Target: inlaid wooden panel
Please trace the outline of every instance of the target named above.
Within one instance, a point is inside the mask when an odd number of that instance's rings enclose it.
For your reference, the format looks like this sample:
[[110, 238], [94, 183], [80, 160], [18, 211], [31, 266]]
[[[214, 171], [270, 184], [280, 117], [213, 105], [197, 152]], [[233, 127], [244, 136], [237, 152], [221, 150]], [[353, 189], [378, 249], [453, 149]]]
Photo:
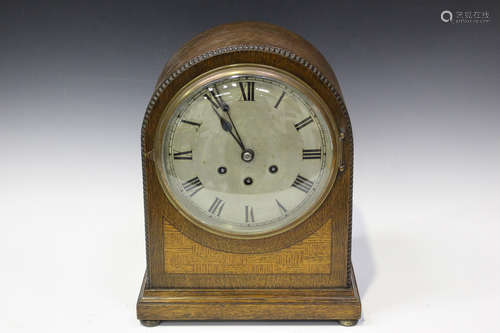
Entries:
[[164, 244], [165, 272], [175, 274], [284, 274], [327, 274], [331, 272], [332, 244], [332, 224], [330, 219], [316, 232], [304, 240], [289, 247], [274, 252], [259, 254], [245, 254], [229, 253], [208, 248], [188, 238], [167, 222], [164, 222]]

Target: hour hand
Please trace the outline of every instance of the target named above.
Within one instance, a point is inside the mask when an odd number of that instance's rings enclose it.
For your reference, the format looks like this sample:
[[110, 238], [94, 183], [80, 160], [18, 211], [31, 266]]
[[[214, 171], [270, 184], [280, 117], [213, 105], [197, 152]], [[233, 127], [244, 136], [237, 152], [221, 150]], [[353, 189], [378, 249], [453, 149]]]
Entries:
[[223, 130], [231, 134], [231, 135], [235, 140], [243, 151], [245, 148], [243, 144], [239, 138], [235, 136], [235, 135], [232, 130], [233, 130], [233, 127], [229, 121], [228, 121], [220, 115], [216, 108], [212, 105], [212, 109], [216, 114], [219, 117], [221, 126]]
[[210, 96], [209, 94], [205, 94], [204, 97], [211, 103], [212, 107], [216, 109], [220, 109], [224, 111], [228, 111], [229, 109], [229, 105], [224, 102], [216, 86], [213, 86], [213, 87], [209, 89]]
[[[212, 109], [218, 117], [220, 120], [221, 126], [225, 132], [231, 132], [232, 130], [232, 125], [224, 118], [221, 115], [217, 110], [217, 108], [213, 105], [212, 104]], [[212, 102], [210, 99], [209, 100]]]
[[[219, 91], [218, 90], [216, 85], [215, 84], [210, 92], [213, 97], [217, 103], [217, 104], [227, 115], [231, 124], [234, 129], [234, 132], [243, 150], [246, 150], [242, 139], [232, 119], [230, 111], [230, 108], [228, 104], [224, 102]], [[211, 103], [215, 106], [216, 106], [215, 103]]]
[[217, 104], [222, 110], [226, 112], [229, 111], [229, 105], [225, 103], [220, 94], [216, 86], [214, 86], [212, 90], [210, 92], [213, 97], [217, 103]]
[[224, 131], [228, 132], [232, 132], [232, 126], [230, 122], [229, 122], [225, 119], [221, 117], [220, 119], [221, 125]]

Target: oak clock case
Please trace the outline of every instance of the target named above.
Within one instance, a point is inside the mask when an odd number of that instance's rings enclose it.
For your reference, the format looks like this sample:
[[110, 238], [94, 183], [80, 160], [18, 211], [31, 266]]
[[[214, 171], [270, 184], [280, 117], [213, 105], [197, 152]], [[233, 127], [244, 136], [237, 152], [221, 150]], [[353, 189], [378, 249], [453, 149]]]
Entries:
[[337, 320], [343, 325], [354, 325], [360, 316], [361, 307], [350, 259], [352, 195], [352, 133], [348, 116], [335, 75], [322, 55], [302, 38], [286, 30], [269, 24], [249, 22], [219, 26], [202, 33], [183, 46], [166, 65], [159, 79], [143, 123], [142, 142], [146, 229], [147, 269], [137, 305], [137, 316], [145, 326], [155, 326], [162, 320]]

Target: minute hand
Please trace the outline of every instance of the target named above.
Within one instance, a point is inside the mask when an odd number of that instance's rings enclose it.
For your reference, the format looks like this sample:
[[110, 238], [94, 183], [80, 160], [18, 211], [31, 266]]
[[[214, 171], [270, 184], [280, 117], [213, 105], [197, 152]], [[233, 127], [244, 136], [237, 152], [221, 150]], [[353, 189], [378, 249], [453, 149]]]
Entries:
[[224, 102], [217, 88], [218, 87], [214, 85], [213, 89], [214, 88], [211, 92], [212, 95], [217, 102], [220, 108], [225, 112], [226, 112], [237, 137], [238, 137], [240, 145], [243, 151], [247, 150], [246, 149], [237, 129], [232, 119], [230, 112], [230, 108], [228, 104]]
[[229, 122], [221, 116], [217, 110], [212, 105], [212, 109], [216, 114], [219, 117], [222, 129], [227, 132], [231, 134], [231, 135], [235, 140], [243, 151], [245, 148], [243, 144], [239, 138], [235, 136], [235, 135], [232, 130], [233, 127], [230, 122]]
[[243, 142], [241, 138], [233, 121], [229, 111], [229, 107], [228, 107], [226, 112], [226, 108], [223, 108], [223, 112], [224, 110], [227, 114], [230, 121], [235, 132], [237, 137], [238, 137], [240, 144], [241, 142], [241, 147], [244, 152], [246, 149]]

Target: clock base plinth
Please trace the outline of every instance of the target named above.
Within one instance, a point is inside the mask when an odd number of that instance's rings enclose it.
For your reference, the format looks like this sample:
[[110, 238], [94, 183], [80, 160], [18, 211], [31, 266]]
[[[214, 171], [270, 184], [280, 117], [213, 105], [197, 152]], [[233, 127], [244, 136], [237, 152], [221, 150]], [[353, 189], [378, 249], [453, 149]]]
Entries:
[[161, 321], [175, 321], [182, 320], [186, 321], [209, 320], [337, 320], [342, 326], [353, 326], [361, 316], [361, 305], [353, 271], [351, 277], [352, 285], [347, 288], [319, 289], [145, 289], [145, 283], [143, 282], [137, 305], [137, 317], [142, 323], [153, 322], [157, 325]]

